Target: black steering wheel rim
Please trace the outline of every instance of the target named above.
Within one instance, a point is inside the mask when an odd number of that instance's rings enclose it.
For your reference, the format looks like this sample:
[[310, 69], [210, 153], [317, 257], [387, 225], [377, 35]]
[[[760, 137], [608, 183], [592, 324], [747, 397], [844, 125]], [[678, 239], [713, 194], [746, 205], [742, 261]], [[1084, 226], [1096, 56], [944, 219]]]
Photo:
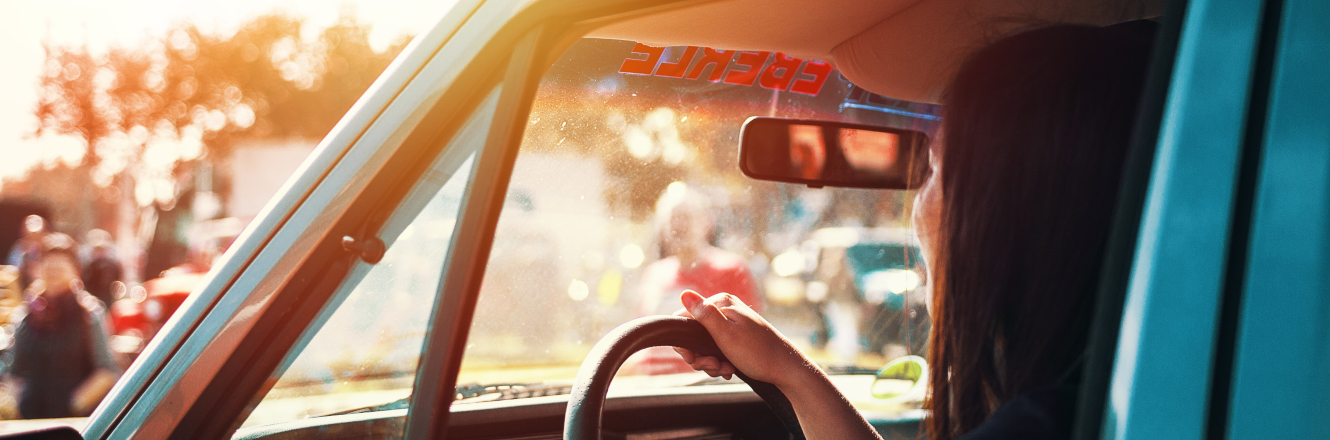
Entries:
[[[660, 346], [683, 347], [701, 355], [721, 357], [721, 352], [707, 330], [697, 321], [677, 316], [649, 316], [630, 321], [617, 327], [596, 343], [580, 367], [573, 385], [565, 414], [563, 439], [568, 440], [599, 440], [601, 436], [601, 421], [609, 383], [619, 368], [630, 355], [645, 348]], [[794, 439], [801, 440], [805, 438], [789, 400], [774, 384], [751, 379], [741, 372], [736, 372], [765, 402], [786, 427]]]

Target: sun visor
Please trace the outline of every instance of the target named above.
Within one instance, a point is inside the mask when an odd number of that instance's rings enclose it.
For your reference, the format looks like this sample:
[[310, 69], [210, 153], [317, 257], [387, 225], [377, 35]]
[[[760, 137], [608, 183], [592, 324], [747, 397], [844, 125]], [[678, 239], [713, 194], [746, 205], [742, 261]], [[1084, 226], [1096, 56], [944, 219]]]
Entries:
[[945, 88], [960, 65], [969, 54], [1006, 35], [1053, 24], [1080, 24], [1102, 26], [1138, 19], [1157, 16], [1162, 8], [1162, 0], [1135, 1], [1131, 2], [1092, 0], [1067, 1], [1047, 0], [1001, 1], [949, 0], [927, 0], [918, 3], [844, 41], [832, 50], [831, 57], [834, 64], [853, 83], [880, 95], [920, 102], [938, 103]]
[[832, 48], [898, 12], [924, 0], [829, 0], [816, 2], [804, 0], [720, 0], [667, 10], [614, 23], [591, 32], [590, 37], [631, 40], [654, 46], [701, 46], [730, 50], [778, 51], [795, 56], [829, 61]]
[[726, 49], [770, 51], [831, 62], [850, 82], [880, 95], [919, 102], [937, 103], [954, 72], [970, 53], [1009, 33], [1058, 23], [1102, 26], [1160, 15], [1164, 0], [833, 0], [814, 2], [791, 0], [724, 0], [668, 10], [618, 22], [592, 32], [589, 37], [631, 40], [655, 46], [702, 46]]

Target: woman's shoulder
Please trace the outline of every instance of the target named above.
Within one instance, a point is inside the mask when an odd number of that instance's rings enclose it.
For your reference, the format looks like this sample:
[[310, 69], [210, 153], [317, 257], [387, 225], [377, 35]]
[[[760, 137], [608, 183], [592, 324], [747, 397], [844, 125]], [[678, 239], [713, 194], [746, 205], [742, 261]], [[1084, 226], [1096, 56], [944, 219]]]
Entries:
[[962, 440], [1004, 440], [1008, 439], [1057, 440], [1070, 438], [1075, 414], [1075, 407], [1078, 388], [1075, 384], [1059, 384], [1054, 386], [1038, 389], [1016, 397], [1000, 407], [980, 426], [963, 436]]

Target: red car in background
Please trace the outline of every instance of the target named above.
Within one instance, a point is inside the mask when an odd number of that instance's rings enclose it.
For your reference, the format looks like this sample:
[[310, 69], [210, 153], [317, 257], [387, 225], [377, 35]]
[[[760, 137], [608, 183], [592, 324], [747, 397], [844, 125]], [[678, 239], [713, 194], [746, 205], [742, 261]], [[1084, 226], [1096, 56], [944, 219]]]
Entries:
[[109, 308], [113, 330], [111, 341], [113, 350], [132, 356], [137, 355], [196, 288], [200, 287], [214, 260], [222, 255], [243, 229], [246, 223], [236, 218], [225, 218], [198, 223], [190, 235], [189, 261], [161, 272], [159, 277], [148, 280], [129, 290], [128, 294], [114, 302]]

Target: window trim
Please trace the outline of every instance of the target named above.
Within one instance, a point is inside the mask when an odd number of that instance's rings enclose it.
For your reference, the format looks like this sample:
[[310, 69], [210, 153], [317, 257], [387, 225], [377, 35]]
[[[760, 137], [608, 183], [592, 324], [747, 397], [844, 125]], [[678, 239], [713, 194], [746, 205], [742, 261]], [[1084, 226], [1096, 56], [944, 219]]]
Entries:
[[1266, 12], [1280, 15], [1278, 34], [1272, 43], [1267, 88], [1267, 107], [1259, 122], [1263, 124], [1259, 139], [1248, 139], [1261, 144], [1259, 168], [1254, 171], [1255, 185], [1252, 204], [1249, 254], [1243, 272], [1242, 299], [1235, 307], [1232, 368], [1226, 405], [1215, 409], [1224, 412], [1223, 427], [1212, 428], [1228, 438], [1319, 438], [1328, 434], [1322, 417], [1328, 410], [1324, 403], [1326, 363], [1327, 290], [1325, 268], [1330, 259], [1326, 250], [1330, 243], [1330, 197], [1330, 171], [1326, 165], [1330, 156], [1330, 111], [1323, 104], [1330, 91], [1323, 78], [1330, 61], [1330, 49], [1325, 46], [1330, 9], [1325, 2], [1316, 0], [1281, 0]]
[[[207, 338], [201, 341], [197, 334], [216, 334], [227, 321], [206, 320], [209, 315], [234, 312], [234, 299], [228, 301], [223, 297], [239, 295], [233, 291], [251, 291], [266, 278], [281, 278], [281, 274], [252, 269], [259, 260], [265, 265], [273, 265], [272, 257], [261, 260], [264, 249], [276, 241], [291, 241], [289, 230], [292, 223], [309, 224], [311, 220], [298, 209], [329, 179], [335, 179], [334, 170], [386, 111], [391, 110], [401, 91], [429, 64], [437, 51], [414, 50], [415, 47], [439, 47], [450, 40], [483, 0], [462, 0], [428, 32], [417, 37], [375, 82], [325, 138], [300, 168], [237, 240], [206, 279], [203, 286], [182, 305], [124, 375], [90, 418], [82, 434], [89, 439], [102, 439], [119, 430], [123, 436], [135, 432], [137, 428], [126, 430], [123, 425], [136, 427], [148, 421], [148, 412], [163, 402], [167, 393], [176, 386], [183, 366], [197, 362]], [[132, 415], [136, 407], [148, 409]], [[219, 307], [227, 312], [213, 311]]]
[[432, 313], [408, 413], [404, 438], [440, 438], [445, 431], [461, 356], [449, 356], [464, 349], [499, 214], [512, 170], [516, 149], [509, 145], [519, 143], [530, 102], [527, 96], [533, 94], [527, 76], [542, 69], [532, 69], [543, 28], [538, 27], [528, 33], [517, 43], [507, 67], [495, 113], [486, 142], [475, 163], [462, 204], [460, 216], [454, 232]]
[[[490, 63], [456, 63], [457, 59], [471, 59], [483, 52], [472, 36], [496, 32], [493, 22], [464, 26], [478, 1], [461, 5], [430, 32], [414, 41], [413, 47], [436, 42], [441, 49], [409, 49], [350, 111], [291, 182], [311, 182], [308, 192], [297, 193], [290, 183], [260, 217], [257, 228], [273, 225], [270, 237], [256, 238], [253, 225], [219, 273], [213, 273], [202, 293], [181, 308], [192, 316], [177, 315], [167, 327], [179, 341], [166, 340], [176, 347], [151, 349], [149, 356], [156, 365], [140, 360], [98, 411], [85, 431], [86, 438], [129, 437], [228, 437], [231, 433], [224, 427], [252, 395], [238, 390], [234, 380], [258, 375], [249, 373], [284, 355], [287, 348], [267, 337], [283, 325], [273, 325], [286, 310], [273, 310], [274, 306], [300, 304], [303, 310], [317, 309], [338, 285], [349, 265], [335, 239], [362, 228], [377, 205], [396, 203], [423, 165], [420, 156], [434, 152], [461, 126], [457, 114], [470, 114], [489, 88], [472, 86], [494, 84]], [[378, 173], [374, 169], [396, 169], [402, 172]], [[363, 128], [354, 128], [355, 122], [367, 119]], [[327, 171], [310, 170], [324, 163]]]
[[1240, 184], [1246, 116], [1250, 107], [1263, 5], [1262, 0], [1191, 0], [1187, 5], [1159, 139], [1135, 249], [1101, 434], [1102, 438], [1202, 438], [1207, 435], [1213, 367], [1221, 325], [1220, 312], [1225, 299], [1226, 270], [1230, 256], [1234, 212]]
[[[450, 180], [464, 174], [468, 183], [473, 176], [475, 157], [479, 155], [488, 134], [488, 126], [493, 117], [498, 90], [491, 88], [474, 112], [465, 118], [461, 129], [443, 145], [433, 160], [421, 161], [426, 165], [417, 179], [402, 179], [410, 184], [401, 198], [392, 207], [382, 206], [384, 215], [381, 220], [374, 218], [366, 222], [367, 230], [378, 231], [373, 234], [384, 240], [389, 250], [404, 228], [413, 223]], [[311, 320], [299, 332], [299, 336], [284, 355], [281, 360], [248, 405], [236, 419], [236, 426], [243, 424], [253, 410], [265, 399], [275, 382], [300, 355], [311, 341], [359, 285], [374, 266], [351, 257], [351, 266], [334, 290]], [[449, 173], [443, 181], [437, 183], [437, 187], [429, 188], [422, 183], [426, 174], [440, 172], [440, 165], [444, 173]], [[462, 207], [460, 206], [454, 218], [460, 217]], [[439, 267], [449, 258], [446, 253]], [[437, 294], [437, 283], [433, 288], [432, 294]], [[391, 240], [383, 235], [393, 233]], [[463, 198], [467, 189], [464, 183]], [[412, 211], [402, 211], [403, 207]], [[408, 207], [409, 202], [416, 205]]]
[[1080, 440], [1098, 439], [1102, 431], [1110, 384], [1121, 326], [1123, 308], [1140, 231], [1142, 215], [1156, 155], [1163, 117], [1178, 51], [1178, 43], [1189, 0], [1168, 0], [1156, 35], [1149, 74], [1124, 167], [1122, 181], [1098, 283], [1096, 300], [1088, 336], [1072, 438]]
[[[127, 437], [227, 438], [239, 423], [238, 415], [253, 400], [259, 386], [295, 342], [296, 336], [273, 337], [275, 333], [298, 334], [328, 299], [349, 270], [349, 255], [340, 249], [340, 237], [360, 230], [376, 230], [384, 218], [371, 215], [380, 206], [394, 206], [427, 161], [419, 160], [456, 132], [462, 121], [458, 114], [470, 114], [491, 86], [495, 85], [507, 59], [490, 55], [507, 53], [524, 31], [546, 22], [564, 24], [557, 28], [579, 37], [604, 22], [708, 0], [687, 0], [664, 5], [646, 0], [601, 0], [571, 7], [556, 0], [467, 1], [459, 5], [428, 33], [416, 39], [325, 140], [310, 161], [327, 171], [300, 170], [292, 182], [308, 182], [310, 189], [301, 193], [287, 187], [255, 225], [272, 227], [273, 233], [263, 238], [242, 238], [239, 256], [228, 259], [221, 274], [210, 278], [198, 300], [191, 300], [173, 320], [188, 323], [168, 327], [170, 349], [154, 349], [113, 392], [96, 413], [85, 433], [88, 438]], [[560, 53], [548, 49], [571, 43], [576, 37], [542, 39], [541, 54]], [[552, 65], [552, 59], [534, 65]]]

